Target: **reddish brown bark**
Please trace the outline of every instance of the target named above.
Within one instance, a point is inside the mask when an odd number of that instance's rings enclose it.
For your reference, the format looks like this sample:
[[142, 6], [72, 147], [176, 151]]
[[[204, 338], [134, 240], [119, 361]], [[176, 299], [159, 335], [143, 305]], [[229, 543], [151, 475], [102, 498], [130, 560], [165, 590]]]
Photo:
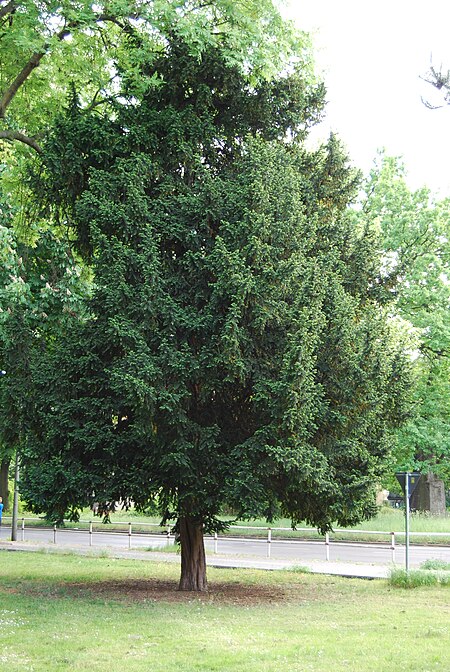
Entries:
[[179, 590], [184, 591], [207, 591], [206, 562], [203, 534], [203, 525], [188, 516], [179, 519], [179, 533], [181, 549], [181, 576], [179, 586]]

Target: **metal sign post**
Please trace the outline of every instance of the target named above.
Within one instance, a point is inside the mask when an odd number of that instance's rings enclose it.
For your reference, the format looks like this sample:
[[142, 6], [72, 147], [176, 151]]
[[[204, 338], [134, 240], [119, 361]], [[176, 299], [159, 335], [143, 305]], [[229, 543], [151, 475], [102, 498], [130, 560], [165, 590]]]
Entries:
[[409, 488], [409, 477], [408, 473], [405, 482], [405, 568], [407, 573], [409, 570], [409, 543], [410, 539], [409, 520], [410, 511]]
[[13, 506], [12, 514], [11, 533], [11, 540], [16, 542], [17, 538], [17, 526], [19, 510], [19, 475], [20, 471], [19, 450], [16, 446], [15, 467], [14, 483]]
[[409, 570], [409, 556], [410, 534], [410, 498], [417, 486], [421, 475], [419, 472], [400, 472], [395, 474], [401, 486], [405, 496], [405, 568], [407, 573]]

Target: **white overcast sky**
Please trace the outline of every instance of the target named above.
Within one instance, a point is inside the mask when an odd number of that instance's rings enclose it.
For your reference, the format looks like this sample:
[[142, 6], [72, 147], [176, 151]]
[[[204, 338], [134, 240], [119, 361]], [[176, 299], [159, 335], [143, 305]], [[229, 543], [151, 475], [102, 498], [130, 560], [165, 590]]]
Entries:
[[389, 0], [286, 0], [285, 12], [302, 29], [314, 34], [316, 63], [323, 73], [328, 92], [327, 116], [321, 127], [325, 137], [332, 129], [344, 141], [354, 164], [368, 172], [378, 149], [384, 147], [389, 155], [402, 155], [408, 171], [410, 186], [416, 188], [425, 185], [442, 196], [450, 196], [450, 106], [435, 110], [428, 110], [421, 101], [421, 95], [436, 103], [436, 91], [419, 77], [426, 74], [431, 60], [436, 68], [450, 69], [450, 0]]

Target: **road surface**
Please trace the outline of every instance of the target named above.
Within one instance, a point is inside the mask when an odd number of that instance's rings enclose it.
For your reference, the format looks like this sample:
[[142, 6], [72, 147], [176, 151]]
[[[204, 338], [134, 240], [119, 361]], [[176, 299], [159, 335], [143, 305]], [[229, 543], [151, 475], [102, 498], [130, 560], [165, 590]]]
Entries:
[[[213, 538], [205, 537], [206, 552], [210, 557], [217, 553], [223, 556], [233, 556], [243, 558], [266, 559], [294, 562], [300, 564], [307, 561], [323, 561], [327, 559], [327, 548], [323, 541], [291, 540], [273, 540], [269, 545], [266, 539], [219, 538], [216, 544]], [[114, 548], [120, 550], [132, 550], [139, 551], [163, 549], [173, 542], [173, 537], [169, 539], [164, 535], [133, 533], [130, 538], [127, 533], [115, 532], [94, 531], [91, 536], [87, 530], [58, 529], [55, 534], [52, 528], [37, 528], [27, 527], [24, 532], [24, 540], [31, 543], [54, 544], [63, 547], [90, 547], [98, 549]], [[329, 548], [329, 561], [344, 563], [365, 563], [389, 566], [394, 562], [399, 565], [405, 565], [405, 547], [397, 542], [394, 556], [389, 543], [382, 544], [374, 543], [348, 543], [331, 541]], [[432, 545], [426, 546], [410, 545], [410, 567], [417, 567], [426, 560], [437, 559], [450, 563], [450, 546], [442, 546]], [[0, 529], [0, 540], [11, 540], [11, 528], [5, 525]], [[18, 529], [17, 541], [22, 541], [22, 530]]]

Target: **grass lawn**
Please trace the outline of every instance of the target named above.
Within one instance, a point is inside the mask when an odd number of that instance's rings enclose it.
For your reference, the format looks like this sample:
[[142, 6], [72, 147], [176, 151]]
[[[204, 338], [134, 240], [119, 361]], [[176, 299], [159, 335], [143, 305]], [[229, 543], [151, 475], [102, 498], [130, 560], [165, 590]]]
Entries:
[[362, 581], [289, 572], [267, 572], [244, 570], [209, 570], [210, 593], [197, 595], [176, 592], [179, 569], [171, 564], [38, 553], [4, 552], [0, 553], [0, 661], [8, 672], [40, 671], [161, 672], [276, 672], [283, 671], [344, 672], [387, 672], [393, 670], [449, 672], [450, 668], [450, 589], [443, 587], [422, 587], [412, 590], [393, 588], [384, 581]]

